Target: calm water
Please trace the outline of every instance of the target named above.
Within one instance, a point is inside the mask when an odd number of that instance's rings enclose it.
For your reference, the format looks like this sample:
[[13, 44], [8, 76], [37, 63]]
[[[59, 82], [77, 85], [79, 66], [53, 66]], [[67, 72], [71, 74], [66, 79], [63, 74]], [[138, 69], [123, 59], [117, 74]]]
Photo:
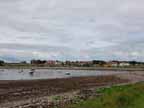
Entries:
[[40, 69], [34, 70], [36, 71], [32, 74], [30, 74], [30, 71], [32, 70], [28, 69], [24, 69], [22, 73], [20, 69], [0, 69], [0, 80], [26, 80], [41, 79], [45, 79], [60, 78], [74, 77], [85, 76], [92, 76], [107, 75], [122, 73], [126, 73], [123, 71], [124, 72], [116, 71], [104, 71], [88, 70], [56, 70], [44, 69]]

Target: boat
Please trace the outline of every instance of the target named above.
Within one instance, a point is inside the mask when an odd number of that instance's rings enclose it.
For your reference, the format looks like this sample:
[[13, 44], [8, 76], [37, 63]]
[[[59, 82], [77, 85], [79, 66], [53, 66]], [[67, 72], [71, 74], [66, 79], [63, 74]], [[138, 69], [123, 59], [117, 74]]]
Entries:
[[72, 75], [68, 72], [66, 72], [65, 75]]
[[31, 75], [33, 75], [35, 71], [35, 69], [30, 69], [32, 70], [28, 73]]
[[32, 75], [35, 73], [32, 71], [30, 71], [29, 74]]

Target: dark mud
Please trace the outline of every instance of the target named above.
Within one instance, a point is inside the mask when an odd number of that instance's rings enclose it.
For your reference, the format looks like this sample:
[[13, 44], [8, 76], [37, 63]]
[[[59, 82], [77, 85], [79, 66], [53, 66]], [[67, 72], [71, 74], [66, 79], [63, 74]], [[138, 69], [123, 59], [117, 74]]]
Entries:
[[0, 81], [0, 104], [8, 102], [23, 100], [27, 99], [36, 98], [40, 97], [53, 95], [66, 92], [72, 91], [85, 88], [89, 88], [99, 86], [111, 85], [121, 83], [127, 82], [127, 80], [121, 80], [121, 79], [114, 76], [101, 76], [97, 77], [81, 77], [73, 78], [55, 79], [44, 80], [20, 81]]

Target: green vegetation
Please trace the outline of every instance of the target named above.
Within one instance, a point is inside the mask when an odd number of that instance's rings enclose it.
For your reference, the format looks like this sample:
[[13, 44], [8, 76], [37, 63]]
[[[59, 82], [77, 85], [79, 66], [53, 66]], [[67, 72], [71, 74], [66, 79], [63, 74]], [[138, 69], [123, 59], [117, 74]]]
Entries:
[[90, 99], [86, 101], [84, 101], [74, 105], [72, 105], [68, 108], [144, 108], [144, 83], [139, 83], [134, 85], [120, 86], [109, 88], [101, 89], [96, 92], [100, 93], [104, 94], [103, 95], [99, 97], [95, 97], [94, 99]]

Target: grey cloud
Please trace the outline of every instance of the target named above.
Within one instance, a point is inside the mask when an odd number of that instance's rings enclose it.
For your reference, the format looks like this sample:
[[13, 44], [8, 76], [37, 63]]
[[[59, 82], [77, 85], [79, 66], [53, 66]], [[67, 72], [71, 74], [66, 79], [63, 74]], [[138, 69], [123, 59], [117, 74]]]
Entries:
[[[1, 58], [14, 58], [13, 61], [24, 59], [28, 60], [33, 58], [52, 59], [81, 59], [85, 60], [92, 59], [130, 59], [128, 60], [134, 59], [144, 61], [144, 55], [143, 57], [144, 49], [144, 35], [143, 31], [144, 25], [144, 13], [143, 15], [144, 7], [143, 8], [144, 0], [86, 0], [28, 0], [0, 0], [0, 46]], [[12, 52], [10, 56], [10, 52]]]

